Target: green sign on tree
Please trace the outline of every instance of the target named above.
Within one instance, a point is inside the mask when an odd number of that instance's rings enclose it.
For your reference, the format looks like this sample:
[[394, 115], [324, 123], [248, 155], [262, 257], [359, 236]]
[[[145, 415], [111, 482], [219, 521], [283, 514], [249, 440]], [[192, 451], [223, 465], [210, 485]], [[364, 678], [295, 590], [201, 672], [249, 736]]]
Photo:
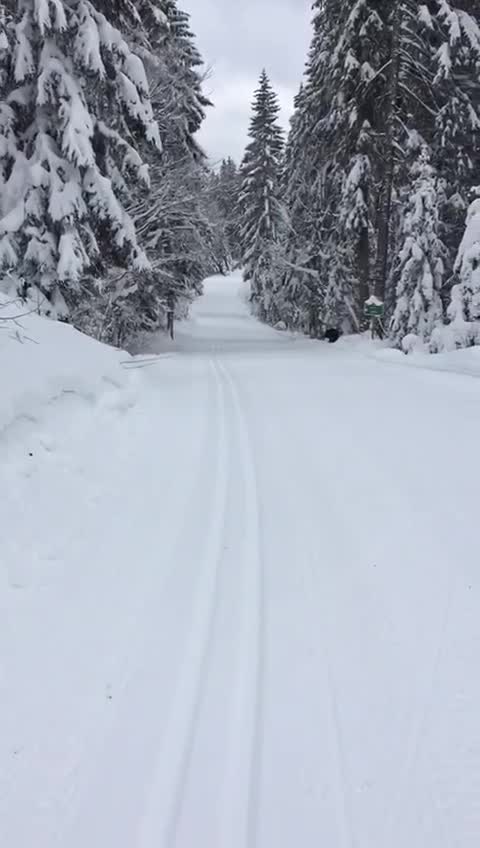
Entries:
[[384, 314], [384, 303], [374, 296], [372, 296], [365, 302], [364, 309], [364, 313], [366, 317], [373, 318], [382, 318]]

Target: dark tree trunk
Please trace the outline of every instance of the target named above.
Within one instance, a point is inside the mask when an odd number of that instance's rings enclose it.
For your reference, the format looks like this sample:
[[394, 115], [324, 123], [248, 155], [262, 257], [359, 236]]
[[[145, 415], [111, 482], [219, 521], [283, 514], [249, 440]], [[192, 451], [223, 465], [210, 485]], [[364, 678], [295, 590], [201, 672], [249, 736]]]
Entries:
[[360, 324], [362, 319], [364, 303], [369, 298], [370, 292], [370, 242], [368, 225], [361, 230], [359, 235], [358, 250], [359, 291]]
[[375, 295], [384, 302], [388, 269], [390, 234], [390, 229], [395, 162], [395, 127], [399, 86], [401, 41], [402, 43], [401, 31], [403, 12], [401, 0], [396, 0], [392, 13], [391, 26], [392, 30], [391, 51], [385, 125], [384, 160], [384, 169], [379, 209], [377, 254], [375, 272]]

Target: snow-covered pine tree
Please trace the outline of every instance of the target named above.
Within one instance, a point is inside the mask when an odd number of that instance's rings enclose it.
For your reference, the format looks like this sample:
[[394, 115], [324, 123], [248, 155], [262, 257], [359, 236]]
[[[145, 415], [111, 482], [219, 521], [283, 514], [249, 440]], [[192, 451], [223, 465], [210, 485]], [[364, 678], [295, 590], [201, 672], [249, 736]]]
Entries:
[[[411, 217], [412, 151], [425, 148], [440, 215], [433, 230], [444, 248], [442, 280], [435, 276], [435, 291], [445, 296], [445, 286], [461, 236], [460, 227], [469, 187], [480, 180], [479, 126], [480, 8], [479, 0], [399, 0], [389, 4], [371, 0], [318, 0], [314, 4], [314, 30], [305, 79], [296, 107], [286, 151], [285, 200], [291, 226], [283, 231], [278, 253], [284, 268], [275, 300], [285, 322], [317, 334], [326, 323], [337, 323], [354, 330], [368, 285], [385, 301], [389, 316], [395, 311], [399, 251], [404, 256], [405, 239]], [[432, 237], [428, 215], [423, 222], [425, 239]], [[442, 317], [436, 301], [431, 314], [441, 325]]]
[[397, 48], [397, 65], [391, 65], [390, 94], [385, 107], [388, 129], [383, 147], [386, 166], [383, 201], [379, 219], [380, 234], [376, 273], [377, 294], [393, 266], [388, 256], [394, 257], [398, 247], [390, 220], [386, 231], [384, 211], [388, 192], [395, 202], [388, 217], [400, 223], [396, 231], [401, 233], [404, 201], [410, 194], [410, 173], [408, 163], [409, 142], [415, 136], [429, 146], [432, 166], [437, 174], [438, 206], [440, 217], [439, 229], [445, 248], [442, 294], [444, 301], [461, 237], [469, 190], [479, 164], [480, 88], [478, 73], [480, 36], [479, 25], [480, 15], [478, 3], [432, 0], [428, 3], [417, 3], [412, 0], [404, 0], [391, 11], [398, 18], [392, 37], [392, 49]]
[[[80, 296], [84, 275], [96, 264], [113, 262], [142, 271], [149, 266], [125, 207], [132, 181], [148, 182], [148, 172], [137, 151], [137, 139], [146, 138], [150, 144], [160, 147], [159, 132], [152, 113], [147, 80], [142, 62], [132, 51], [111, 18], [102, 13], [99, 0], [56, 0], [50, 3], [33, 0], [18, 0], [15, 10], [11, 65], [0, 105], [0, 135], [4, 140], [0, 153], [1, 165], [6, 177], [0, 201], [0, 264], [4, 270], [13, 270], [24, 282], [24, 289], [35, 289], [51, 303], [51, 310], [66, 313], [66, 304]], [[124, 0], [114, 13], [136, 14], [134, 5]]]
[[435, 103], [432, 86], [431, 53], [432, 32], [428, 4], [414, 0], [399, 0], [383, 9], [386, 35], [386, 50], [384, 94], [378, 105], [384, 121], [379, 134], [377, 169], [377, 178], [381, 186], [378, 202], [377, 231], [377, 246], [374, 279], [375, 294], [390, 306], [394, 303], [395, 295], [390, 286], [395, 267], [395, 258], [398, 247], [396, 238], [402, 231], [402, 192], [406, 197], [409, 191], [410, 169], [410, 140], [417, 136], [423, 145], [427, 145], [431, 153], [433, 120], [435, 115]]
[[[333, 257], [338, 255], [338, 236], [343, 244], [343, 249], [350, 255], [351, 269], [350, 277], [353, 289], [349, 294], [346, 290], [347, 280], [344, 275], [340, 275], [338, 291], [338, 313], [345, 313], [343, 301], [347, 295], [354, 310], [355, 322], [349, 322], [351, 330], [359, 328], [365, 300], [369, 297], [371, 282], [371, 240], [377, 200], [375, 164], [377, 149], [377, 139], [383, 128], [383, 115], [379, 108], [385, 89], [384, 69], [386, 60], [385, 45], [387, 38], [385, 14], [376, 0], [347, 0], [342, 3], [335, 33], [336, 41], [330, 63], [328, 83], [330, 91], [330, 105], [325, 120], [325, 131], [328, 154], [344, 172], [343, 190], [338, 197], [338, 225], [334, 231]], [[330, 285], [330, 302], [334, 295], [334, 276]], [[333, 318], [327, 317], [328, 324]]]
[[214, 269], [216, 273], [224, 274], [233, 269], [238, 263], [240, 259], [240, 246], [237, 215], [238, 195], [240, 186], [238, 170], [233, 158], [223, 159], [218, 171], [211, 171], [208, 177], [207, 212], [212, 229], [213, 239], [213, 249], [212, 256]]
[[[144, 36], [140, 35], [142, 27], [141, 19], [138, 8], [139, 0], [117, 0], [114, 4], [109, 0], [95, 0], [95, 6], [98, 12], [102, 13], [122, 34], [124, 37], [135, 29], [139, 34], [139, 41], [145, 41]], [[49, 0], [51, 3], [57, 0]]]
[[[17, 139], [14, 129], [14, 111], [4, 100], [8, 83], [12, 73], [13, 49], [12, 45], [14, 36], [12, 11], [7, 7], [1, 5], [0, 10], [0, 209], [5, 190], [5, 186], [10, 174], [11, 163], [15, 161], [18, 154]], [[15, 258], [12, 250], [12, 263]]]
[[272, 292], [273, 282], [271, 277], [274, 261], [273, 247], [277, 240], [283, 213], [279, 196], [279, 189], [282, 157], [284, 146], [283, 133], [278, 121], [280, 107], [266, 71], [263, 71], [253, 100], [251, 121], [249, 131], [250, 142], [247, 146], [241, 169], [242, 188], [240, 198], [242, 258], [245, 279], [251, 283], [251, 301], [262, 320], [276, 320], [272, 314], [273, 302]]
[[206, 116], [206, 109], [212, 105], [208, 98], [204, 95], [202, 87], [202, 76], [200, 70], [203, 66], [203, 60], [196, 45], [193, 33], [190, 28], [190, 18], [188, 14], [180, 9], [173, 0], [168, 0], [170, 9], [167, 13], [176, 46], [176, 65], [179, 77], [183, 71], [183, 85], [181, 91], [184, 117], [186, 121], [187, 130], [186, 139], [192, 144], [191, 148], [198, 156], [200, 160], [204, 161], [204, 151], [198, 147], [195, 137]]
[[308, 105], [306, 88], [302, 85], [295, 101], [295, 107], [286, 146], [282, 172], [281, 185], [282, 198], [285, 209], [285, 222], [280, 231], [280, 242], [277, 249], [279, 269], [279, 280], [274, 294], [276, 310], [280, 319], [289, 329], [299, 329], [305, 332], [311, 331], [316, 324], [322, 298], [319, 269], [319, 255], [315, 253], [316, 235], [319, 218], [317, 214], [318, 208], [312, 189], [312, 182], [316, 180], [314, 148], [314, 134], [310, 125], [311, 115]]
[[480, 344], [480, 186], [476, 191], [477, 197], [470, 205], [468, 213], [466, 226], [457, 257], [455, 268], [455, 283], [451, 291], [451, 301], [448, 311], [449, 325], [436, 335], [434, 342], [435, 350], [452, 349]]
[[8, 80], [12, 55], [10, 44], [12, 37], [12, 15], [10, 10], [5, 6], [1, 6], [0, 9], [0, 95], [3, 95], [4, 90]]
[[202, 280], [211, 269], [210, 263], [213, 237], [208, 219], [207, 208], [208, 183], [205, 154], [197, 142], [196, 134], [205, 116], [205, 110], [211, 104], [202, 92], [201, 58], [195, 44], [194, 36], [190, 29], [188, 16], [180, 10], [175, 0], [138, 0], [139, 11], [147, 34], [150, 55], [146, 60], [154, 113], [162, 136], [163, 152], [161, 159], [151, 163], [151, 194], [146, 198], [139, 197], [132, 210], [142, 243], [146, 245], [153, 269], [150, 285], [153, 302], [152, 317], [162, 320], [169, 295], [175, 297], [180, 311], [200, 289]]
[[237, 213], [238, 205], [238, 195], [240, 188], [240, 179], [239, 170], [234, 160], [230, 157], [222, 161], [219, 172], [216, 193], [218, 205], [224, 224], [224, 235], [226, 247], [226, 251], [230, 258], [230, 266], [234, 267], [240, 261], [240, 244]]
[[220, 210], [219, 201], [219, 195], [220, 191], [219, 184], [220, 177], [218, 171], [210, 170], [206, 175], [206, 189], [205, 198], [206, 212], [212, 232], [211, 251], [212, 273], [217, 274], [226, 275], [232, 266], [230, 254], [227, 243], [225, 229], [225, 218]]
[[188, 154], [203, 164], [205, 157], [204, 152], [199, 146], [195, 137], [205, 118], [207, 109], [212, 105], [202, 90], [203, 79], [202, 74], [203, 60], [198, 50], [190, 25], [190, 16], [180, 8], [176, 0], [137, 0], [143, 24], [147, 32], [150, 48], [155, 60], [156, 72], [151, 67], [152, 94], [157, 106], [157, 117], [167, 153], [178, 158]]
[[[332, 53], [331, 68], [331, 108], [325, 120], [328, 140], [337, 151], [336, 160], [345, 170], [344, 191], [338, 210], [340, 224], [344, 231], [340, 238], [353, 260], [353, 279], [361, 283], [354, 300], [359, 310], [370, 285], [382, 300], [395, 301], [386, 285], [395, 266], [394, 258], [397, 250], [395, 223], [402, 220], [401, 200], [407, 193], [410, 168], [405, 152], [410, 138], [416, 135], [432, 148], [435, 101], [431, 64], [432, 52], [432, 27], [427, 5], [416, 0], [400, 0], [393, 4], [379, 4], [373, 0], [351, 0], [343, 4], [337, 43]], [[372, 244], [376, 249], [375, 273], [371, 271]], [[337, 226], [334, 234], [337, 238], [340, 230]]]
[[411, 191], [403, 222], [402, 243], [395, 272], [397, 287], [397, 302], [391, 326], [391, 339], [406, 352], [427, 348], [434, 332], [443, 320], [443, 307], [441, 297], [446, 249], [440, 237], [438, 182], [430, 162], [430, 152], [424, 145], [411, 169]]
[[281, 319], [289, 326], [315, 336], [319, 333], [327, 280], [329, 259], [325, 247], [332, 220], [330, 215], [333, 194], [332, 187], [335, 180], [326, 160], [323, 122], [329, 108], [329, 77], [330, 59], [335, 41], [337, 21], [341, 6], [339, 0], [316, 0], [314, 4], [313, 35], [308, 57], [304, 82], [295, 101], [295, 110], [287, 143], [282, 183], [288, 224], [281, 230], [282, 242], [278, 250], [281, 270], [280, 283], [275, 294], [275, 303]]
[[[285, 272], [280, 296], [286, 300], [300, 297], [301, 305], [297, 313], [302, 328], [317, 336], [328, 323], [349, 330], [359, 329], [363, 303], [369, 293], [372, 220], [376, 213], [375, 173], [372, 165], [381, 124], [381, 112], [376, 107], [384, 82], [382, 68], [385, 62], [384, 39], [385, 24], [375, 0], [319, 0], [314, 5], [314, 30], [304, 84], [298, 100], [287, 147], [286, 166], [286, 201], [292, 229], [287, 250], [290, 269]], [[297, 255], [293, 258], [292, 243]]]
[[448, 270], [451, 274], [463, 233], [471, 185], [480, 181], [480, 5], [477, 0], [440, 0], [429, 4], [430, 24], [432, 35], [432, 69], [436, 106], [434, 141], [435, 164], [445, 183], [445, 201], [441, 209], [441, 216], [445, 231], [445, 241], [449, 251]]

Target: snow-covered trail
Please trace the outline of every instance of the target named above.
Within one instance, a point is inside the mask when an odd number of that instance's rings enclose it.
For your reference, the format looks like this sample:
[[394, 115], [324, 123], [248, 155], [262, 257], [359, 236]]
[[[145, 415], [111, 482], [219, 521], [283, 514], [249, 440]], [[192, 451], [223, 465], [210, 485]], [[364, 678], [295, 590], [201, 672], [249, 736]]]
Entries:
[[[478, 519], [480, 394], [474, 378], [400, 367], [372, 359], [347, 343], [331, 346], [290, 337], [261, 326], [248, 315], [236, 278], [211, 281], [169, 355], [142, 367], [134, 399], [112, 393], [100, 406], [62, 406], [38, 432], [33, 422], [2, 456], [1, 487], [9, 493], [2, 515], [8, 533], [0, 589], [0, 844], [13, 848], [285, 848], [323, 845], [334, 848], [476, 848], [480, 835], [480, 554], [474, 528]], [[23, 460], [26, 432], [34, 455]]]

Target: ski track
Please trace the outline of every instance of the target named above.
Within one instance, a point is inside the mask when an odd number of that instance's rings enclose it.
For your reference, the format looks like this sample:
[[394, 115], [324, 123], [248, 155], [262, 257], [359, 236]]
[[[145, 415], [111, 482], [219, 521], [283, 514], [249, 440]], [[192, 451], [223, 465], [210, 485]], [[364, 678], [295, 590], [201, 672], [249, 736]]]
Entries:
[[[222, 792], [222, 825], [218, 846], [228, 845], [234, 848], [256, 848], [259, 810], [260, 774], [262, 750], [262, 697], [264, 681], [264, 581], [258, 485], [254, 456], [249, 429], [239, 393], [233, 378], [224, 363], [219, 367], [229, 390], [239, 436], [239, 457], [244, 476], [244, 492], [245, 514], [243, 557], [242, 567], [245, 575], [242, 603], [244, 612], [243, 631], [240, 642], [239, 668], [231, 721], [229, 764]], [[242, 735], [237, 730], [244, 725]], [[238, 784], [239, 774], [241, 780], [239, 793]]]
[[[191, 845], [193, 839], [213, 847], [252, 848], [256, 845], [256, 827], [259, 759], [261, 747], [262, 630], [262, 574], [257, 482], [247, 426], [236, 386], [226, 366], [215, 355], [211, 365], [217, 385], [217, 419], [220, 423], [217, 439], [215, 501], [211, 515], [216, 516], [202, 557], [204, 574], [197, 590], [196, 609], [168, 724], [163, 730], [164, 742], [158, 750], [158, 769], [150, 787], [148, 804], [143, 818], [139, 843], [141, 847]], [[239, 549], [230, 566], [239, 570], [231, 578], [238, 590], [238, 618], [232, 632], [224, 632], [228, 591], [220, 592], [221, 583], [227, 579], [224, 546], [227, 502], [235, 493], [243, 518], [238, 529], [241, 540]], [[207, 809], [200, 809], [199, 789], [206, 778], [202, 750], [211, 748], [212, 714], [217, 714], [216, 731], [224, 741], [217, 765], [211, 765], [212, 781]], [[215, 647], [227, 641], [223, 657]], [[231, 693], [225, 691], [225, 681], [231, 675]], [[228, 487], [241, 488], [232, 494]]]
[[167, 847], [175, 845], [182, 798], [196, 728], [209, 655], [212, 645], [212, 628], [216, 605], [218, 601], [218, 586], [225, 518], [229, 455], [225, 394], [216, 364], [213, 360], [210, 367], [214, 376], [216, 387], [216, 398], [214, 418], [217, 426], [213, 474], [213, 496], [209, 512], [212, 519], [204, 549], [201, 553], [201, 576], [191, 622], [189, 638], [167, 724], [163, 730], [164, 742], [158, 754], [157, 768], [149, 793], [147, 805], [142, 818], [139, 842], [141, 848], [149, 848], [158, 845]]

